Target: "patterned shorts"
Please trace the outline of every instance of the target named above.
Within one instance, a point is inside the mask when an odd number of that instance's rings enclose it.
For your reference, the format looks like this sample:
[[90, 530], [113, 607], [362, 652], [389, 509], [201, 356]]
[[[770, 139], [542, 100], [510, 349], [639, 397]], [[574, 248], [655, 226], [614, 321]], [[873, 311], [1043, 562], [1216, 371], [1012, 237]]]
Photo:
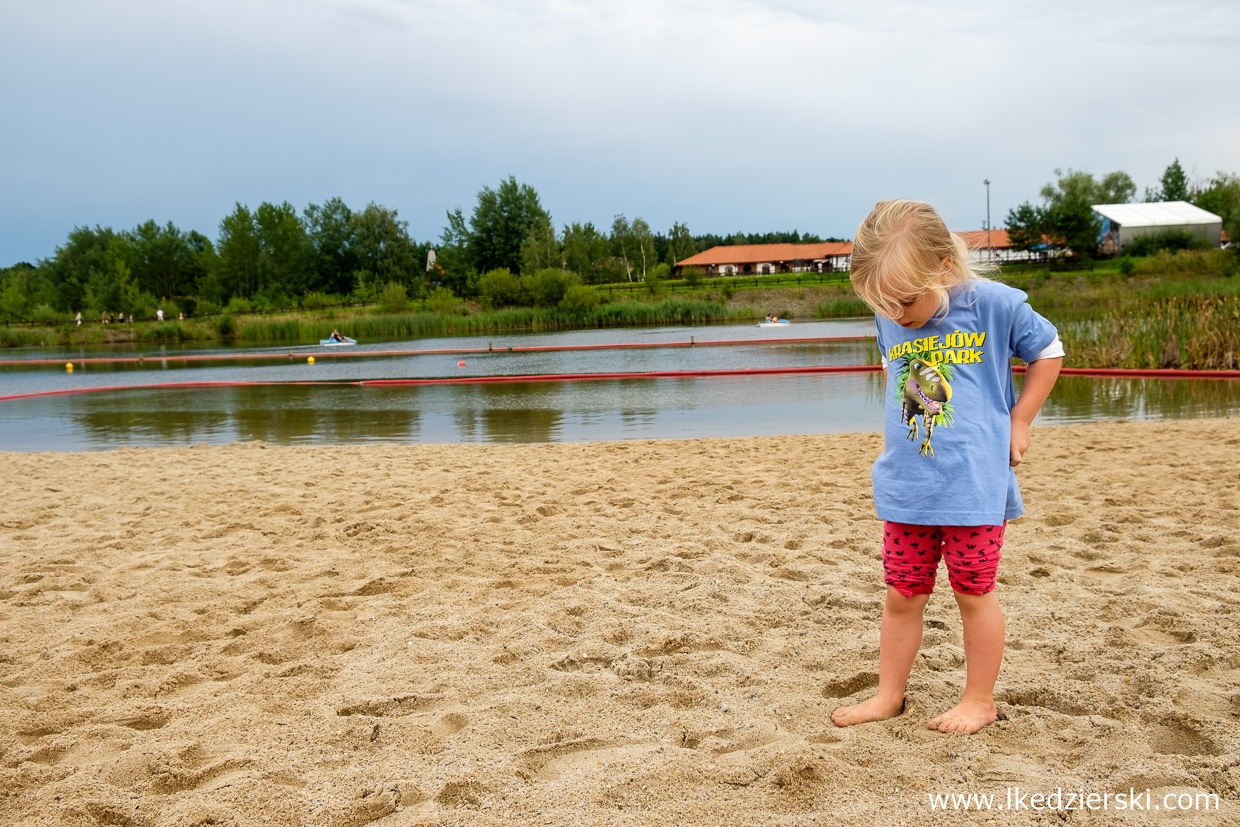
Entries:
[[885, 582], [904, 595], [928, 594], [933, 591], [940, 558], [946, 563], [950, 585], [956, 592], [978, 596], [994, 590], [1006, 524], [974, 526], [931, 526], [884, 522], [884, 539], [883, 558]]

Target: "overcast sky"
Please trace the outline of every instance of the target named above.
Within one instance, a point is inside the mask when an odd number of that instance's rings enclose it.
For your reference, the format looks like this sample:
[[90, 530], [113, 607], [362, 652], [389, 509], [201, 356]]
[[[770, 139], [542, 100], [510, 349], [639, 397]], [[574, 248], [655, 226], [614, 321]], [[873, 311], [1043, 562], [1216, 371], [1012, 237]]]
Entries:
[[557, 226], [586, 221], [609, 228], [614, 215], [641, 216], [658, 232], [683, 221], [695, 234], [792, 230], [849, 238], [874, 201], [902, 195], [932, 201], [955, 230], [980, 229], [986, 219], [986, 179], [990, 180], [990, 220], [1001, 228], [1009, 208], [1037, 196], [1057, 168], [1130, 173], [1143, 193], [1177, 156], [1193, 180], [1240, 170], [1240, 4], [1233, 0], [980, 2], [816, 2], [797, 0], [0, 0], [0, 266], [50, 257], [75, 225], [131, 229], [149, 218], [217, 238], [219, 221], [237, 204], [288, 201], [299, 210], [337, 195], [356, 210], [372, 201], [397, 210], [417, 241], [439, 238], [448, 209], [472, 210], [479, 189], [511, 176], [536, 188]]

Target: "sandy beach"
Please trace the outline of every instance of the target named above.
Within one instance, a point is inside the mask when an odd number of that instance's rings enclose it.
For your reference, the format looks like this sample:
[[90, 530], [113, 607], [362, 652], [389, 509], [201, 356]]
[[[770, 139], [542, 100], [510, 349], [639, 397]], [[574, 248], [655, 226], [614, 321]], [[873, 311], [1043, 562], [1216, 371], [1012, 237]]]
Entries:
[[[282, 448], [260, 444], [82, 453], [2, 453], [10, 484], [0, 509], [0, 823], [30, 825], [799, 825], [1240, 823], [1240, 419], [1040, 427], [1020, 474], [1028, 515], [1009, 526], [997, 593], [1007, 617], [1008, 649], [996, 696], [1005, 719], [970, 737], [928, 731], [925, 721], [954, 704], [965, 679], [959, 617], [942, 571], [902, 717], [840, 730], [828, 712], [877, 684], [878, 626], [884, 591], [869, 473], [879, 434], [505, 446], [455, 445]], [[996, 809], [1018, 787], [1025, 809], [935, 811], [931, 794], [993, 794]], [[1028, 795], [1108, 795], [1109, 809], [1034, 810]], [[1133, 790], [1142, 809], [1115, 807]]]

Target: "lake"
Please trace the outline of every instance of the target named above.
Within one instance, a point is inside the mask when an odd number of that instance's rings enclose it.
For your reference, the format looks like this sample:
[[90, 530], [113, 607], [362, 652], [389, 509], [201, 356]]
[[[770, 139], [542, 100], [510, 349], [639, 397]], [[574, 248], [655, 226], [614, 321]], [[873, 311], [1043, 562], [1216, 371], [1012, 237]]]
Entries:
[[[258, 440], [284, 445], [445, 442], [518, 443], [876, 431], [881, 427], [882, 379], [877, 373], [806, 374], [392, 386], [345, 384], [260, 384], [229, 387], [155, 388], [157, 384], [197, 382], [358, 382], [387, 379], [777, 369], [874, 364], [878, 348], [867, 338], [795, 343], [798, 338], [869, 337], [874, 328], [870, 319], [803, 322], [779, 330], [748, 325], [488, 335], [367, 344], [331, 350], [316, 347], [118, 347], [54, 351], [36, 348], [0, 352], [0, 395], [106, 388], [124, 389], [0, 401], [0, 451], [72, 451]], [[1054, 424], [1099, 420], [1232, 416], [1240, 414], [1240, 381], [1062, 377], [1037, 423]], [[661, 345], [637, 348], [508, 352], [508, 348], [560, 348], [619, 344]], [[142, 361], [81, 363], [81, 359], [138, 358]], [[423, 351], [467, 351], [491, 348], [489, 353], [429, 353]], [[73, 374], [62, 365], [75, 361]]]

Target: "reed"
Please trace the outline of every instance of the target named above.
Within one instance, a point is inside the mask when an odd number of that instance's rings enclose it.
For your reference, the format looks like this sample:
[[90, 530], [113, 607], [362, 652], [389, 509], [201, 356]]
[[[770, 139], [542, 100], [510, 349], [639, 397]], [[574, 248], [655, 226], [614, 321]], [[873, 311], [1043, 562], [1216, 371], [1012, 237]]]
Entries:
[[814, 309], [814, 318], [821, 319], [836, 318], [868, 315], [874, 312], [856, 295], [845, 295], [826, 300], [816, 305]]
[[0, 326], [0, 347], [25, 347], [45, 344], [43, 335], [44, 331], [37, 328], [20, 328], [5, 326]]
[[144, 343], [171, 342], [180, 342], [198, 338], [190, 327], [179, 321], [170, 321], [142, 327], [136, 332], [138, 341]]
[[[656, 302], [628, 300], [602, 304], [583, 313], [571, 313], [555, 308], [505, 308], [473, 314], [424, 312], [392, 313], [370, 315], [338, 316], [332, 323], [344, 333], [362, 340], [391, 340], [518, 330], [541, 331], [566, 329], [700, 323], [746, 319], [762, 315], [756, 309], [748, 307], [729, 307], [722, 303], [698, 299], [665, 298]], [[243, 341], [253, 343], [305, 343], [319, 340], [327, 333], [322, 317], [299, 315], [278, 319], [237, 319], [238, 336]]]
[[1073, 367], [1109, 367], [1143, 369], [1228, 370], [1240, 369], [1240, 295], [1216, 296], [1173, 296], [1159, 302], [1140, 302], [1140, 312], [1133, 312], [1133, 308], [1107, 313], [1095, 320], [1074, 320], [1057, 324], [1066, 352], [1065, 365]]

